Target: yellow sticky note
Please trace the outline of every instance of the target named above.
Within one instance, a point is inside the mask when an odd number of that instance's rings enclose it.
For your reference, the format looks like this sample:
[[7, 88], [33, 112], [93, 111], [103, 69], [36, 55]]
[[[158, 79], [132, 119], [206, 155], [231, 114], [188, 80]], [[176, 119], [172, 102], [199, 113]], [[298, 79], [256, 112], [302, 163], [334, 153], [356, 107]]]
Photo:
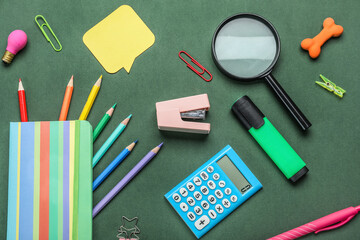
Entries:
[[155, 36], [142, 20], [130, 6], [126, 5], [122, 5], [108, 16], [85, 33], [83, 37], [83, 42], [108, 73], [117, 73], [122, 67], [129, 73], [135, 59], [138, 56], [154, 44], [155, 40]]

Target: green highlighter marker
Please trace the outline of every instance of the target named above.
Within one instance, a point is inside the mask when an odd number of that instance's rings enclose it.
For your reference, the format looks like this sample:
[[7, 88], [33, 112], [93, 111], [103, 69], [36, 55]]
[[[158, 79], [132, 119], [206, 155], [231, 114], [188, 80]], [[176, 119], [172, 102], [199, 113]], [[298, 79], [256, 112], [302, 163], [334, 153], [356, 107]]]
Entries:
[[243, 96], [234, 103], [232, 107], [233, 112], [241, 123], [245, 127], [274, 162], [286, 177], [289, 180], [294, 183], [308, 172], [308, 169], [305, 163], [277, 130], [251, 100], [248, 96]]

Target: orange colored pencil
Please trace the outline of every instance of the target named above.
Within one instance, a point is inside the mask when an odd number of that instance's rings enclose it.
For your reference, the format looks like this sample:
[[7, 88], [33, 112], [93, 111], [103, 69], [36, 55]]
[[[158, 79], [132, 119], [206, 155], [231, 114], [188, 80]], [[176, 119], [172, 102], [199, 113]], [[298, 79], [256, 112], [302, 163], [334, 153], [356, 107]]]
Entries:
[[19, 106], [20, 112], [21, 122], [26, 122], [28, 121], [27, 110], [26, 103], [25, 92], [21, 79], [19, 78], [18, 94]]
[[71, 100], [73, 89], [73, 76], [72, 76], [66, 88], [66, 89], [65, 93], [61, 110], [60, 114], [59, 121], [66, 121], [69, 108]]

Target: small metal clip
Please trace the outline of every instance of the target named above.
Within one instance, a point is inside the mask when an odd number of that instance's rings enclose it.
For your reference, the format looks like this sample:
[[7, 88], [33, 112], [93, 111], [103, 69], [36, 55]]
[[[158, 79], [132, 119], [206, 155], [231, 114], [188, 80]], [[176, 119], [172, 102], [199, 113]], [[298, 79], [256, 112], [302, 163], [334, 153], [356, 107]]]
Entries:
[[[206, 69], [200, 64], [192, 57], [186, 52], [184, 51], [180, 51], [178, 55], [179, 55], [180, 59], [181, 59], [186, 63], [188, 68], [189, 68], [204, 80], [208, 82], [212, 80], [212, 76], [208, 70]], [[183, 53], [188, 57], [189, 57], [194, 64], [202, 70], [202, 72], [200, 72], [197, 70], [188, 62], [181, 56], [181, 53]], [[203, 76], [203, 74], [206, 72], [210, 77], [210, 79], [205, 79]]]
[[[58, 52], [62, 50], [62, 46], [60, 42], [53, 31], [48, 23], [45, 18], [41, 15], [37, 15], [35, 18], [35, 21], [43, 34], [48, 42], [50, 43], [54, 50]], [[46, 33], [43, 28], [46, 27], [47, 27], [50, 32], [57, 42], [57, 43], [59, 46], [59, 48], [57, 49], [52, 42]], [[44, 21], [44, 23], [40, 25], [39, 21], [38, 23], [38, 18], [39, 18]]]
[[205, 120], [206, 116], [206, 110], [204, 109], [199, 109], [201, 110], [196, 110], [185, 112], [180, 113], [182, 119], [188, 119], [201, 120]]
[[321, 79], [325, 82], [323, 82], [315, 81], [317, 84], [331, 92], [333, 92], [333, 93], [341, 98], [342, 98], [344, 93], [346, 93], [346, 91], [332, 82], [328, 79], [322, 75], [320, 74]]

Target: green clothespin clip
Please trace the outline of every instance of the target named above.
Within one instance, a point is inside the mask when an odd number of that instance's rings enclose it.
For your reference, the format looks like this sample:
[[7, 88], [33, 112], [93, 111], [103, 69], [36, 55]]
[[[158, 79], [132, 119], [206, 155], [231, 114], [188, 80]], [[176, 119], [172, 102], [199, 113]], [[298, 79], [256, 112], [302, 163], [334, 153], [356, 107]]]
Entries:
[[[48, 42], [50, 43], [54, 50], [58, 52], [62, 50], [62, 46], [55, 34], [46, 20], [42, 15], [38, 15], [35, 17], [35, 21], [43, 34]], [[43, 28], [46, 27], [47, 27], [50, 32], [57, 42], [57, 43], [59, 46], [59, 48], [56, 48], [46, 33]], [[39, 21], [38, 23], [38, 18], [39, 18], [44, 21], [44, 23], [40, 25]]]
[[346, 93], [346, 91], [332, 82], [321, 74], [320, 75], [320, 76], [324, 82], [315, 81], [317, 84], [331, 92], [333, 92], [333, 93], [341, 98], [342, 98], [344, 93]]

